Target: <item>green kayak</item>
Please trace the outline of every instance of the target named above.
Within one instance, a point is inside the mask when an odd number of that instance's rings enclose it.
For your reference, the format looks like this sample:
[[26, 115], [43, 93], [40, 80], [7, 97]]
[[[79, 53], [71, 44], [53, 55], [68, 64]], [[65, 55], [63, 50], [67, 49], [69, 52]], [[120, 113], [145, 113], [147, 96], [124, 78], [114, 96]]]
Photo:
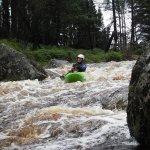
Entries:
[[76, 72], [72, 73], [68, 73], [65, 77], [66, 78], [64, 78], [66, 83], [70, 83], [80, 81], [82, 82], [86, 80], [85, 73], [86, 72]]

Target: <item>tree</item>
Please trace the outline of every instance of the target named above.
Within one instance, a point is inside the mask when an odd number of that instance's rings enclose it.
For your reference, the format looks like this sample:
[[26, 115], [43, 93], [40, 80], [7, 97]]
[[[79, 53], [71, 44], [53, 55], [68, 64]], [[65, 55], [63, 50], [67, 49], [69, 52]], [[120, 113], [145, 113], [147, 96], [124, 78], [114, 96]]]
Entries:
[[131, 45], [131, 50], [134, 50], [135, 36], [135, 24], [136, 26], [135, 21], [135, 13], [134, 0], [130, 0], [131, 6], [131, 22], [132, 20], [131, 25], [131, 43], [130, 41]]
[[142, 37], [141, 34], [139, 34], [141, 39], [149, 41], [150, 39], [150, 4], [148, 0], [143, 0], [142, 2], [138, 0], [136, 0], [136, 10], [134, 11], [136, 11], [135, 15], [136, 13], [135, 19], [136, 17], [136, 21], [137, 27], [139, 32], [142, 33]]
[[[0, 28], [5, 34], [5, 38], [10, 37], [18, 39], [18, 41], [25, 43], [29, 42], [33, 43], [33, 49], [40, 48], [40, 43], [47, 44], [55, 45], [57, 46], [61, 45], [69, 47], [80, 48], [92, 49], [96, 46], [98, 41], [100, 41], [101, 36], [99, 36], [101, 32], [102, 26], [103, 28], [102, 21], [102, 15], [100, 9], [97, 11], [94, 4], [93, 0], [79, 0], [75, 1], [69, 0], [64, 1], [60, 0], [45, 0], [41, 1], [37, 0], [3, 0], [1, 5], [0, 22]], [[9, 32], [11, 33], [9, 37]], [[105, 32], [103, 32], [104, 37]]]
[[125, 15], [126, 7], [126, 0], [117, 0], [116, 3], [116, 10], [118, 15], [118, 19], [119, 27], [118, 26], [119, 30], [118, 37], [119, 41], [118, 43], [120, 44], [118, 45], [120, 50], [126, 49], [127, 44], [127, 40], [126, 27], [126, 19]]
[[113, 40], [114, 38], [114, 48], [112, 49], [116, 50], [117, 49], [118, 39], [117, 23], [116, 10], [116, 0], [110, 0], [112, 1], [108, 0], [107, 1], [107, 7], [105, 8], [110, 9], [112, 9], [113, 15], [113, 31], [107, 45], [105, 51], [106, 53], [108, 51], [110, 47]]
[[2, 0], [2, 30], [4, 31], [3, 34], [4, 38], [8, 38], [9, 37], [10, 27], [10, 16], [9, 7], [10, 5], [9, 0]]
[[[128, 0], [128, 4], [130, 5], [131, 9], [131, 18], [132, 22], [131, 29], [131, 48], [133, 51], [136, 47], [135, 46], [140, 42], [138, 41], [143, 41], [145, 44], [145, 40], [146, 41], [150, 40], [150, 20], [149, 22], [150, 18], [150, 4], [148, 0], [142, 0], [144, 1], [136, 0]], [[148, 45], [148, 42], [147, 43]]]
[[102, 28], [102, 21], [101, 17], [102, 17], [100, 10], [97, 12], [94, 5], [93, 0], [83, 0], [80, 4], [81, 11], [78, 18], [78, 24], [77, 22], [78, 30], [78, 43], [77, 45], [83, 48], [89, 49], [93, 50], [93, 49], [96, 45], [96, 35], [99, 31], [100, 33], [100, 28]]
[[118, 38], [117, 31], [117, 27], [116, 14], [116, 7], [115, 0], [112, 0], [112, 3], [113, 15], [114, 29], [113, 33], [114, 41], [115, 42], [114, 44], [114, 48], [116, 51]]
[[127, 39], [126, 22], [126, 18], [125, 16], [127, 4], [127, 0], [107, 0], [106, 6], [106, 10], [112, 10], [113, 17], [112, 15], [113, 30], [108, 42], [108, 43], [105, 50], [107, 52], [109, 50], [112, 43], [113, 41], [113, 49], [116, 50], [116, 49], [119, 50], [123, 50], [127, 48]]
[[2, 31], [2, 7], [0, 2], [0, 37], [1, 39], [3, 34]]
[[14, 36], [14, 39], [17, 35], [17, 24], [18, 20], [17, 17], [18, 19], [17, 13], [18, 15], [16, 7], [18, 6], [18, 0], [12, 0], [10, 1], [11, 7], [11, 33], [13, 38]]

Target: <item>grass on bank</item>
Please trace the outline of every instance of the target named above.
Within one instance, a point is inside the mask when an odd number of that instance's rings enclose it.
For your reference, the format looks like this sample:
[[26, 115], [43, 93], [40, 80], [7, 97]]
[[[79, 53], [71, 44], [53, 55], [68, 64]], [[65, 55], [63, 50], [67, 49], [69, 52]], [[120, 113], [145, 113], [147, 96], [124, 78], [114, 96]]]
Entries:
[[[110, 51], [106, 53], [102, 50], [97, 48], [92, 51], [90, 50], [79, 49], [67, 48], [63, 47], [49, 46], [41, 45], [41, 49], [33, 50], [32, 51], [32, 46], [31, 44], [27, 44], [29, 45], [25, 47], [23, 43], [20, 43], [15, 40], [8, 40], [4, 39], [6, 40], [0, 40], [0, 44], [3, 43], [9, 46], [10, 47], [15, 49], [25, 54], [27, 57], [36, 61], [43, 65], [46, 65], [50, 60], [55, 58], [56, 59], [68, 60], [69, 62], [73, 62], [76, 60], [76, 56], [80, 53], [84, 54], [86, 58], [86, 63], [95, 63], [111, 61], [118, 61], [127, 60], [127, 56], [125, 52], [119, 51]], [[141, 51], [141, 50], [136, 52], [138, 54], [134, 54], [135, 59], [139, 54], [143, 53]]]

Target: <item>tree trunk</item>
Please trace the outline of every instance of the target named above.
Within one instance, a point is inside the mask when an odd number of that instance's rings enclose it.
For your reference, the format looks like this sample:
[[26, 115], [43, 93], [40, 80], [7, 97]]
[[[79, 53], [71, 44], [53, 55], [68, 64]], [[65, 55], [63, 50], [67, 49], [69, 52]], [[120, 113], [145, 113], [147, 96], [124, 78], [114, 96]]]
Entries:
[[106, 47], [105, 52], [108, 52], [110, 48], [114, 35], [114, 32], [112, 32], [112, 34], [110, 38]]
[[9, 0], [3, 0], [2, 3], [2, 19], [3, 17], [2, 22], [2, 27], [4, 31], [4, 38], [8, 38], [9, 36], [10, 27], [10, 23], [9, 19], [10, 19], [9, 4]]
[[115, 2], [116, 1], [112, 0], [113, 14], [114, 28], [114, 33], [113, 31], [114, 39], [114, 43], [115, 41], [114, 46], [115, 51], [117, 48], [117, 39], [118, 41], [117, 28], [116, 18], [116, 14], [115, 10], [116, 12]]
[[[93, 41], [91, 29], [91, 26], [89, 22], [87, 22], [87, 26], [89, 39], [90, 44], [90, 48], [92, 51], [94, 46], [93, 45]], [[87, 13], [89, 14], [89, 3], [90, 2], [86, 1], [86, 5]], [[88, 18], [90, 18], [90, 16], [88, 14]]]
[[32, 41], [33, 45], [32, 44], [32, 49], [35, 50], [39, 48], [40, 49], [41, 48], [40, 45], [40, 39], [39, 26], [38, 27], [39, 23], [39, 19], [34, 16], [33, 15], [31, 27], [31, 31], [32, 35], [31, 33], [32, 37]]
[[61, 24], [61, 16], [60, 18], [61, 10], [61, 1], [60, 0], [56, 0], [55, 7], [55, 20], [54, 21], [56, 25], [56, 32], [54, 44], [58, 46], [60, 40], [60, 36]]
[[17, 34], [17, 29], [18, 19], [17, 12], [18, 8], [17, 10], [18, 2], [17, 0], [11, 0], [11, 32], [13, 37], [16, 38]]
[[135, 25], [134, 12], [134, 0], [131, 0], [131, 22], [132, 20], [131, 27], [131, 44], [130, 47], [131, 45], [131, 50], [134, 50], [135, 38]]
[[119, 45], [121, 46], [119, 46], [121, 50], [122, 48], [122, 32], [123, 34], [122, 30], [123, 32], [122, 23], [122, 18], [120, 12], [118, 12], [119, 20], [119, 26], [120, 32], [119, 30], [120, 34], [119, 32], [120, 36], [120, 41]]
[[125, 13], [123, 9], [122, 20], [123, 18], [122, 22], [123, 26], [122, 24], [123, 30], [123, 44], [125, 49], [127, 49], [127, 37], [126, 30], [126, 26]]
[[0, 4], [0, 37], [1, 39], [3, 34], [2, 33], [2, 8]]

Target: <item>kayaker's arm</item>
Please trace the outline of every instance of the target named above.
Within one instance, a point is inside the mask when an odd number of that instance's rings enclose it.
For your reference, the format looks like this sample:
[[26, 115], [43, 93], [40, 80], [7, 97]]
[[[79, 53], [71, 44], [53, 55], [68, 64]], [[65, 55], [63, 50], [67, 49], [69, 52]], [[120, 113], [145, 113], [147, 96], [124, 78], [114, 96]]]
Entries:
[[73, 64], [73, 65], [70, 71], [69, 71], [65, 74], [60, 76], [60, 77], [63, 81], [64, 78], [67, 74], [75, 72], [75, 64]]

